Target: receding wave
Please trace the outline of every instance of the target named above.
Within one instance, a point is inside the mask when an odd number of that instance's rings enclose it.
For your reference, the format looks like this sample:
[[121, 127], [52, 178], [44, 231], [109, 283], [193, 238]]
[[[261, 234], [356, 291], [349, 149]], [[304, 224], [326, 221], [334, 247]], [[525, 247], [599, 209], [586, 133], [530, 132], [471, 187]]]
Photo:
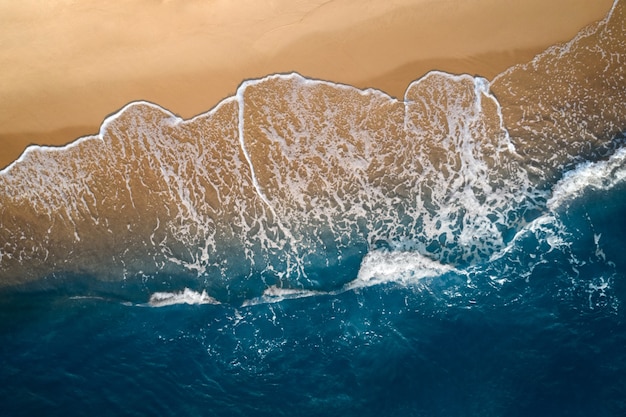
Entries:
[[0, 174], [0, 282], [5, 286], [52, 281], [70, 275], [96, 281], [141, 282], [159, 294], [151, 303], [161, 305], [184, 302], [226, 302], [284, 298], [356, 288], [364, 282], [386, 282], [385, 259], [394, 265], [386, 270], [397, 277], [420, 277], [470, 267], [503, 252], [521, 231], [548, 210], [556, 182], [569, 170], [582, 162], [605, 160], [622, 146], [626, 115], [624, 2], [616, 2], [607, 19], [587, 28], [569, 43], [546, 50], [530, 63], [509, 69], [491, 82], [480, 77], [432, 72], [410, 84], [402, 101], [375, 90], [364, 90], [287, 73], [243, 82], [235, 94], [208, 112], [187, 121], [152, 103], [135, 101], [105, 120], [98, 135], [82, 138], [63, 148], [32, 147]]

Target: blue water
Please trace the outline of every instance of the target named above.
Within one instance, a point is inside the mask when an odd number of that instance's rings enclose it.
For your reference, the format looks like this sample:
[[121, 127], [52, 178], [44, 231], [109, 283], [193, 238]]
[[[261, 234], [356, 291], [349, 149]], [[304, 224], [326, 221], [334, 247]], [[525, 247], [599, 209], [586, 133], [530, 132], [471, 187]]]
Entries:
[[583, 30], [568, 43], [546, 50], [529, 64], [513, 67], [492, 79], [434, 71], [408, 85], [404, 99], [294, 74], [276, 74], [242, 83], [236, 93], [207, 112], [187, 121], [153, 103], [133, 102], [103, 121], [100, 132], [61, 148], [32, 147], [0, 174], [0, 416], [343, 416], [618, 417], [626, 415], [626, 109], [626, 1], [617, 0], [605, 19]]
[[156, 309], [102, 294], [89, 298], [68, 296], [61, 291], [5, 293], [0, 301], [0, 415], [13, 416], [133, 415], [222, 416], [332, 415], [359, 416], [618, 416], [626, 414], [626, 326], [624, 318], [626, 260], [623, 255], [626, 232], [626, 184], [620, 184], [608, 190], [589, 189], [546, 215], [541, 227], [527, 226], [501, 254], [481, 264], [404, 284], [392, 282], [345, 291], [243, 306], [224, 304], [174, 305]]

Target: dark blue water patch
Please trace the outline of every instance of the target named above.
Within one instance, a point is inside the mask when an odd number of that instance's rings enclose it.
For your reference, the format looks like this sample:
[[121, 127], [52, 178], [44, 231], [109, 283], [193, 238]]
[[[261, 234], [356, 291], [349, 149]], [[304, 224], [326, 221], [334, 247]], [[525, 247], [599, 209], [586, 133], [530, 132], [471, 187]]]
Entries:
[[[579, 238], [575, 240], [576, 244], [573, 250], [582, 252], [597, 248], [601, 249], [607, 259], [616, 264], [619, 270], [626, 271], [626, 259], [624, 253], [626, 230], [626, 184], [621, 183], [614, 187], [610, 191], [593, 189], [588, 189], [582, 197], [573, 201], [564, 208], [561, 215], [566, 223]], [[598, 239], [596, 243], [593, 238]]]
[[14, 325], [3, 324], [0, 336], [1, 381], [4, 415], [187, 415], [191, 416], [274, 415], [469, 416], [585, 415], [616, 416], [626, 410], [623, 401], [626, 385], [626, 351], [626, 330], [622, 314], [568, 310], [559, 314], [528, 302], [504, 306], [484, 303], [444, 303], [446, 296], [426, 283], [417, 287], [380, 286], [335, 295], [317, 296], [240, 308], [221, 305], [178, 305], [160, 309], [126, 305], [101, 299], [14, 300], [2, 304], [2, 320], [16, 319]]

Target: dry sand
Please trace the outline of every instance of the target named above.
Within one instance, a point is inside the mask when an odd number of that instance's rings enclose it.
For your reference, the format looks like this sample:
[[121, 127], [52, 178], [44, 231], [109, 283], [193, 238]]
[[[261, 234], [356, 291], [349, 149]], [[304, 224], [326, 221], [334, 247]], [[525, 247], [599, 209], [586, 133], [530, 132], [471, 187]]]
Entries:
[[242, 80], [279, 72], [296, 71], [308, 77], [325, 79], [362, 87], [374, 87], [401, 98], [408, 83], [432, 69], [458, 73], [478, 74], [490, 78], [512, 65], [526, 61], [550, 45], [570, 39], [584, 26], [605, 16], [613, 0], [273, 0], [137, 0], [118, 2], [99, 0], [0, 0], [0, 168], [9, 164], [31, 143], [57, 145], [68, 143], [80, 136], [95, 133], [105, 117], [132, 100], [150, 100], [186, 118], [210, 109], [222, 98], [233, 94]]

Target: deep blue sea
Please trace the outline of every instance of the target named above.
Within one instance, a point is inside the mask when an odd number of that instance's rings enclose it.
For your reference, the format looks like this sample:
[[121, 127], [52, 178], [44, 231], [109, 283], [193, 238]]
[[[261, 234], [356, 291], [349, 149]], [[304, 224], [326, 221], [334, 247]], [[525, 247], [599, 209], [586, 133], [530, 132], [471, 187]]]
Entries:
[[58, 148], [33, 146], [0, 174], [0, 416], [161, 416], [610, 417], [626, 416], [626, 77], [626, 2], [618, 0], [605, 19], [585, 29], [569, 42], [552, 47], [527, 64], [515, 66], [492, 79], [432, 71], [409, 85], [404, 98], [288, 73], [243, 82], [235, 94], [207, 112], [186, 121], [153, 103], [135, 102], [106, 118], [99, 133]]

